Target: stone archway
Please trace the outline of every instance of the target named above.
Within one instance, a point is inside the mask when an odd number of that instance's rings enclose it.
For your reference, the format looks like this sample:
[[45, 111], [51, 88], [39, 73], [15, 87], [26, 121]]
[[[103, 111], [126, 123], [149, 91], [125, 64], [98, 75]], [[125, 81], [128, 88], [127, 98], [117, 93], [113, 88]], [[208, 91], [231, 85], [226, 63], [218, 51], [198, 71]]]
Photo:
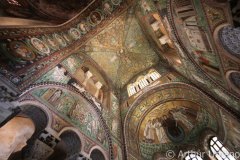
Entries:
[[10, 120], [2, 127], [0, 129], [0, 142], [1, 140], [0, 147], [0, 151], [1, 149], [0, 155], [0, 159], [5, 160], [7, 160], [11, 154], [16, 154], [16, 152], [19, 152], [20, 153], [22, 149], [26, 144], [27, 140], [30, 139], [33, 134], [35, 130], [35, 127], [33, 122], [31, 119], [24, 117], [15, 117]]
[[90, 155], [90, 158], [93, 160], [105, 160], [105, 158], [103, 154], [100, 150], [96, 149], [92, 150], [92, 151]]
[[50, 160], [56, 160], [54, 159], [62, 160], [66, 160], [64, 159], [71, 160], [75, 160], [78, 156], [79, 153], [81, 149], [81, 141], [79, 137], [74, 131], [68, 130], [66, 131], [65, 131], [60, 135], [61, 141], [56, 145], [54, 149], [54, 153], [47, 159]]
[[[5, 124], [1, 129], [2, 129], [1, 133], [5, 131], [9, 132], [7, 133], [9, 134], [4, 137], [4, 140], [12, 140], [13, 141], [9, 141], [10, 150], [11, 150], [7, 159], [10, 155], [10, 159], [14, 160], [15, 159], [25, 159], [30, 158], [33, 153], [33, 150], [35, 142], [40, 135], [42, 131], [46, 128], [48, 121], [48, 117], [45, 112], [41, 109], [35, 106], [31, 105], [24, 105], [26, 106], [21, 106], [22, 111], [15, 117]], [[3, 143], [0, 144], [3, 145]]]
[[22, 106], [23, 110], [21, 114], [23, 115], [27, 115], [27, 117], [29, 117], [34, 122], [35, 126], [35, 131], [31, 138], [27, 141], [27, 146], [23, 148], [23, 157], [27, 157], [26, 158], [31, 156], [33, 147], [36, 140], [40, 135], [43, 130], [47, 127], [48, 121], [48, 117], [44, 111], [40, 108], [33, 106]]

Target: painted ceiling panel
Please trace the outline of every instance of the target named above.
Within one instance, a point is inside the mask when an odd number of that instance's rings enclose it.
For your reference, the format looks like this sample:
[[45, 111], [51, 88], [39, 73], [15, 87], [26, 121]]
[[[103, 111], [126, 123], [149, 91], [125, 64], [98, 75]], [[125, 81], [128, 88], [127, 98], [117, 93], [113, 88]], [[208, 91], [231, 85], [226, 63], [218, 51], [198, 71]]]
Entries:
[[109, 77], [112, 81], [117, 87], [121, 87], [127, 83], [132, 77], [141, 72], [158, 63], [159, 58], [152, 48], [144, 35], [138, 22], [134, 14], [134, 10], [130, 9], [115, 20], [108, 27], [95, 37], [88, 42], [85, 46], [83, 51], [99, 64]]

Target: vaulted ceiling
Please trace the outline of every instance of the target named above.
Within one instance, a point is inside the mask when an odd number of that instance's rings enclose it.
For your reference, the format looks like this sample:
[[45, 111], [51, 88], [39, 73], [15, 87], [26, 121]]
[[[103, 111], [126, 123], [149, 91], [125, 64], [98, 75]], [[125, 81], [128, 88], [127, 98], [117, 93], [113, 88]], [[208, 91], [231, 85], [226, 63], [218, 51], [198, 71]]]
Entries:
[[131, 8], [117, 18], [108, 26], [100, 33], [89, 41], [84, 47], [83, 51], [87, 53], [90, 57], [98, 63], [107, 74], [112, 81], [117, 87], [121, 87], [127, 83], [132, 77], [158, 63], [159, 59], [157, 54], [154, 51], [150, 45], [143, 32], [134, 13], [134, 9]]
[[[240, 113], [239, 102], [239, 95], [229, 89], [228, 85], [224, 83], [228, 72], [231, 71], [232, 81], [239, 79], [239, 64], [233, 59], [223, 57], [225, 51], [218, 50], [213, 33], [209, 31], [211, 27], [207, 22], [208, 18], [215, 14], [220, 15], [224, 12], [221, 8], [211, 8], [207, 1], [189, 0], [184, 0], [197, 9], [193, 16], [200, 16], [206, 30], [202, 34], [197, 24], [194, 29], [198, 31], [198, 36], [189, 36], [186, 27], [183, 23], [185, 19], [180, 19], [175, 11], [178, 0], [159, 0], [158, 2], [150, 0], [139, 0], [134, 4], [129, 1], [111, 0], [82, 1], [72, 0], [67, 3], [54, 0], [38, 0], [34, 5], [37, 11], [41, 11], [46, 8], [44, 15], [51, 15], [50, 19], [59, 18], [61, 22], [78, 14], [79, 15], [67, 23], [54, 27], [10, 28], [0, 30], [0, 73], [7, 77], [12, 82], [23, 91], [31, 85], [46, 85], [48, 89], [31, 92], [33, 98], [37, 99], [50, 108], [54, 110], [65, 119], [73, 122], [84, 133], [88, 134], [85, 127], [91, 122], [87, 121], [82, 122], [82, 113], [86, 113], [92, 105], [97, 103], [92, 96], [99, 92], [95, 90], [97, 84], [109, 85], [109, 81], [113, 86], [103, 90], [105, 99], [101, 101], [103, 108], [98, 103], [98, 112], [106, 121], [107, 126], [119, 142], [124, 143], [118, 133], [124, 132], [130, 150], [136, 150], [138, 141], [140, 148], [133, 155], [139, 156], [139, 150], [145, 155], [145, 159], [151, 159], [154, 153], [160, 150], [162, 144], [168, 146], [156, 139], [152, 141], [158, 145], [148, 144], [143, 133], [149, 121], [167, 123], [161, 117], [176, 119], [176, 114], [180, 115], [179, 135], [184, 134], [184, 138], [180, 139], [182, 144], [192, 141], [191, 137], [196, 138], [207, 127], [217, 131], [218, 127], [216, 120], [220, 119], [219, 106], [210, 97], [216, 99], [223, 104], [227, 110], [236, 113]], [[128, 96], [126, 86], [137, 81], [139, 75], [144, 75], [149, 69], [154, 67], [161, 76], [154, 85], [149, 85], [134, 96]], [[53, 86], [57, 84], [61, 86], [74, 87], [92, 104], [82, 105], [81, 99], [74, 95], [69, 98], [70, 92], [48, 87], [48, 83]], [[201, 45], [205, 42], [202, 36], [210, 37], [208, 45], [217, 47], [210, 50], [202, 49]], [[92, 2], [94, 3], [81, 14], [77, 13]], [[178, 64], [174, 64], [173, 57], [170, 53], [176, 53]], [[97, 141], [97, 134], [91, 134], [87, 136]], [[206, 9], [210, 15], [202, 14]], [[68, 115], [72, 109], [77, 112]], [[200, 89], [206, 92], [208, 96], [202, 93]], [[225, 63], [220, 63], [219, 56]], [[161, 68], [164, 68], [164, 74], [161, 73]], [[120, 123], [124, 125], [124, 129], [120, 127]], [[192, 86], [194, 83], [199, 90]], [[34, 0], [27, 0], [30, 4]], [[118, 98], [119, 91], [122, 97]], [[58, 99], [53, 98], [60, 94]], [[197, 49], [195, 44], [200, 44]], [[224, 23], [228, 22], [226, 17]], [[202, 65], [203, 61], [207, 64]], [[82, 85], [87, 89], [81, 88]], [[167, 77], [168, 74], [173, 76]]]

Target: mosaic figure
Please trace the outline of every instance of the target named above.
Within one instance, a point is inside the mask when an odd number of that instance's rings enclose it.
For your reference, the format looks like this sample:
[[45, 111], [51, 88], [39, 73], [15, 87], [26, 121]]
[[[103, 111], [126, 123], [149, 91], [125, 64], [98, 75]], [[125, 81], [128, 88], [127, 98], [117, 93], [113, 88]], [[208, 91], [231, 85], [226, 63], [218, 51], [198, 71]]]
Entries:
[[24, 60], [33, 60], [35, 58], [35, 54], [23, 43], [18, 41], [13, 41], [12, 43], [11, 41], [9, 45], [13, 55]]
[[152, 143], [154, 140], [154, 128], [152, 120], [149, 120], [146, 125], [144, 131], [144, 135], [146, 142], [148, 142]]
[[180, 121], [190, 130], [193, 128], [193, 124], [192, 123], [189, 119], [183, 112], [183, 110], [175, 110], [177, 111], [173, 110], [169, 112], [173, 117], [176, 121]]
[[61, 36], [57, 34], [54, 34], [54, 36], [58, 43], [63, 47], [65, 47], [67, 44], [64, 38]]
[[55, 50], [59, 49], [59, 47], [57, 43], [53, 38], [48, 36], [44, 36], [43, 39], [49, 46], [51, 49]]
[[75, 28], [71, 28], [69, 31], [69, 33], [73, 39], [77, 40], [78, 39], [81, 37], [81, 34], [79, 30]]
[[78, 28], [79, 28], [81, 33], [86, 34], [90, 29], [90, 28], [86, 22], [87, 21], [83, 21], [78, 24]]
[[62, 90], [58, 90], [50, 97], [49, 102], [55, 103], [53, 102], [55, 102], [60, 98], [62, 94]]
[[37, 52], [42, 55], [49, 55], [50, 54], [50, 50], [47, 44], [46, 44], [41, 40], [37, 38], [31, 38], [31, 43], [36, 50], [40, 52]]
[[91, 13], [89, 17], [91, 24], [95, 25], [99, 24], [102, 20], [102, 17], [99, 11], [95, 11], [91, 12]]
[[105, 13], [105, 14], [110, 15], [112, 13], [113, 9], [113, 8], [109, 2], [104, 2], [103, 5], [103, 9]]
[[161, 120], [162, 119], [158, 118], [154, 120], [155, 122], [153, 126], [155, 129], [158, 141], [160, 142], [158, 143], [164, 143], [168, 142], [168, 139], [165, 133], [165, 131], [161, 122]]
[[71, 43], [72, 40], [67, 33], [65, 33], [64, 32], [63, 37], [68, 43]]

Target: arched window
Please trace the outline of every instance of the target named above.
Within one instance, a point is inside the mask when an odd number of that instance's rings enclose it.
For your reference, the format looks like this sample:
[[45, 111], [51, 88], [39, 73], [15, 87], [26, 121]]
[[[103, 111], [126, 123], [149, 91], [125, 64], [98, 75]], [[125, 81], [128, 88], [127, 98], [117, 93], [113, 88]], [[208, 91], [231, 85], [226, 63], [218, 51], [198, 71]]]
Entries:
[[155, 81], [159, 78], [161, 77], [159, 73], [156, 70], [152, 69], [144, 76], [141, 76], [137, 78], [136, 82], [133, 83], [128, 85], [127, 89], [128, 91], [128, 95], [131, 96], [138, 92]]
[[187, 154], [187, 156], [183, 159], [186, 160], [203, 160], [200, 156], [195, 153], [191, 153]]
[[79, 157], [79, 153], [81, 149], [81, 141], [78, 135], [78, 134], [73, 131], [69, 130], [65, 131], [60, 135], [60, 137], [61, 141], [54, 147], [54, 151], [51, 156], [47, 159], [50, 160], [58, 160], [73, 159], [77, 159], [75, 158]]
[[212, 153], [217, 160], [236, 160], [223, 145], [218, 139], [217, 137], [213, 137], [210, 141], [210, 149]]
[[154, 71], [153, 72], [149, 74], [149, 77], [154, 81], [158, 79], [159, 77], [160, 79], [160, 74], [158, 72]]
[[136, 93], [137, 92], [133, 84], [132, 84], [128, 86], [128, 95], [130, 96]]
[[90, 157], [91, 159], [94, 160], [105, 160], [105, 158], [103, 154], [100, 150], [96, 149], [95, 149], [91, 152]]

